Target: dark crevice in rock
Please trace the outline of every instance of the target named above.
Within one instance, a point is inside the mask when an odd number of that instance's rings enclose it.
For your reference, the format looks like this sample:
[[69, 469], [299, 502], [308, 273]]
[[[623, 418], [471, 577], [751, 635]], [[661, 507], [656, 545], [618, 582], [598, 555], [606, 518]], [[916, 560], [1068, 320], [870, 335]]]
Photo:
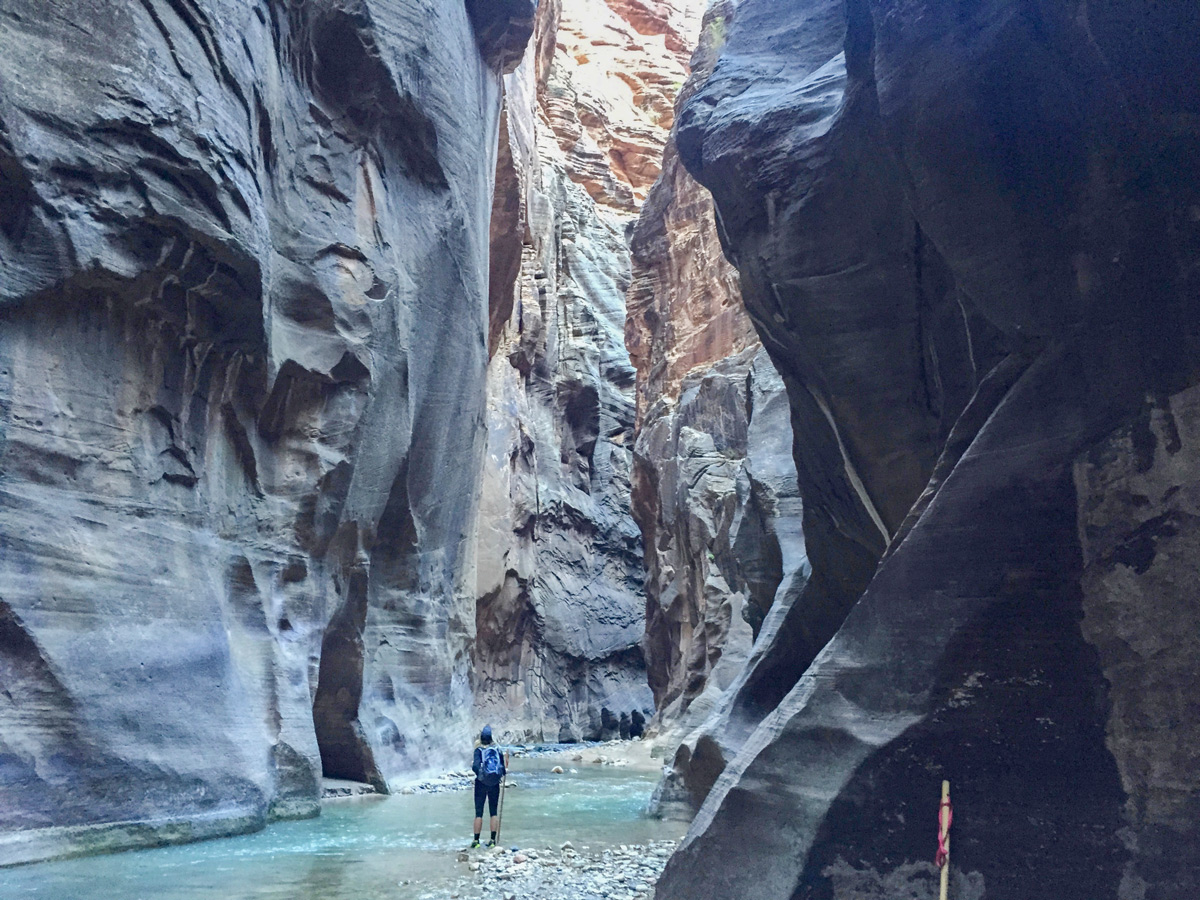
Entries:
[[473, 650], [475, 691], [481, 694], [490, 691], [510, 692], [519, 689], [528, 660], [541, 637], [538, 616], [530, 598], [527, 582], [510, 569], [499, 588], [476, 599], [476, 638]]
[[359, 718], [363, 690], [364, 650], [362, 633], [366, 622], [368, 579], [366, 571], [351, 569], [342, 585], [343, 594], [341, 606], [331, 619], [322, 640], [317, 687], [313, 704], [313, 719], [324, 776], [371, 784], [378, 790], [386, 792], [387, 786], [375, 763], [373, 754]]
[[236, 407], [231, 403], [226, 403], [222, 409], [223, 420], [250, 490], [258, 497], [264, 496], [259, 480], [257, 462], [253, 445], [246, 428], [239, 418]]
[[254, 97], [255, 103], [256, 130], [258, 145], [264, 169], [268, 175], [273, 174], [278, 158], [272, 134], [272, 121], [260, 94], [256, 89]]
[[507, 98], [501, 111], [500, 131], [490, 227], [489, 308], [489, 328], [488, 337], [489, 357], [494, 356], [504, 327], [512, 315], [516, 294], [516, 284], [521, 268], [524, 241], [522, 215], [523, 200], [520, 179], [514, 160], [508, 122]]
[[140, 0], [141, 4], [162, 36], [176, 68], [185, 79], [191, 81], [193, 76], [189, 70], [185, 68], [173, 40], [172, 33], [163, 20], [159, 10], [154, 0]]
[[32, 181], [16, 155], [6, 132], [4, 121], [0, 117], [0, 232], [9, 243], [19, 246], [25, 236], [36, 199]]
[[534, 32], [536, 0], [466, 0], [467, 12], [474, 30], [480, 51], [488, 65], [498, 71], [509, 73], [517, 66], [525, 54], [526, 46]]
[[302, 420], [305, 414], [333, 400], [339, 393], [356, 392], [369, 377], [369, 373], [358, 358], [347, 353], [325, 374], [306, 369], [294, 360], [286, 360], [276, 375], [272, 386], [258, 413], [255, 427], [267, 441], [276, 442], [289, 430], [297, 420]]
[[568, 468], [577, 487], [587, 493], [591, 493], [593, 473], [593, 457], [600, 431], [600, 399], [596, 385], [574, 382], [564, 382], [557, 385], [558, 401], [562, 410], [562, 419], [567, 429], [563, 445], [566, 452], [562, 461]]
[[[409, 494], [408, 467], [405, 463], [400, 469], [393, 482], [369, 548], [372, 560], [372, 570], [379, 576], [375, 582], [382, 591], [399, 593], [420, 590], [419, 567], [420, 542]], [[413, 616], [412, 626], [419, 631], [423, 626], [420, 608], [406, 610], [406, 615]]]

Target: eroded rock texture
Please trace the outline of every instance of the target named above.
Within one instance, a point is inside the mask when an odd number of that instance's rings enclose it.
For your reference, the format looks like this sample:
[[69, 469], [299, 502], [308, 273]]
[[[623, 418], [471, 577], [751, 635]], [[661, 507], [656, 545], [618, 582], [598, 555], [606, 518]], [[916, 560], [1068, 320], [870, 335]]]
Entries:
[[803, 557], [799, 505], [790, 453], [792, 442], [787, 403], [780, 379], [761, 348], [751, 348], [686, 377], [677, 404], [653, 417], [638, 436], [637, 463], [644, 479], [638, 491], [654, 490], [653, 496], [638, 496], [639, 506], [656, 516], [645, 525], [656, 551], [647, 558], [652, 585], [648, 607], [647, 648], [651, 663], [650, 682], [660, 709], [676, 702], [685, 708], [701, 692], [714, 667], [727, 651], [736, 653], [736, 662], [724, 665], [722, 691], [740, 668], [786, 573], [794, 573]]
[[[635, 449], [633, 511], [643, 531], [648, 569], [646, 651], [663, 740], [675, 757], [674, 771], [660, 792], [659, 807], [682, 800], [684, 815], [693, 813], [738, 742], [724, 715], [723, 693], [738, 678], [777, 594], [784, 604], [795, 598], [807, 574], [787, 401], [782, 382], [761, 346], [742, 304], [736, 271], [722, 256], [711, 197], [682, 166], [672, 134], [665, 151], [662, 176], [651, 191], [632, 235], [633, 275], [625, 340], [638, 373], [638, 436]], [[705, 13], [689, 78], [677, 101], [682, 105], [711, 74], [731, 4], [717, 2]]]
[[[642, 423], [657, 399], [677, 399], [684, 376], [759, 343], [741, 300], [737, 271], [724, 258], [717, 235], [711, 194], [697, 184], [680, 161], [673, 130], [662, 153], [662, 175], [650, 190], [631, 237], [633, 275], [629, 293], [626, 344], [637, 371], [638, 422]], [[708, 77], [717, 58], [719, 30], [716, 25], [729, 4], [715, 3], [709, 8], [695, 38], [698, 44], [690, 60], [690, 73], [677, 98], [677, 105], [683, 104]]]
[[654, 802], [658, 812], [690, 816], [698, 808], [725, 763], [748, 733], [748, 728], [731, 726], [730, 716], [756, 640], [770, 641], [785, 611], [797, 598], [808, 576], [788, 403], [782, 382], [761, 346], [751, 348], [686, 376], [677, 403], [652, 410], [637, 439], [635, 508], [652, 552], [648, 553], [646, 649], [650, 680], [660, 714], [656, 723], [674, 763]]
[[652, 10], [617, 2], [539, 5], [534, 42], [521, 66], [507, 80], [492, 231], [491, 320], [492, 359], [488, 374], [488, 443], [479, 531], [475, 686], [481, 712], [514, 735], [551, 740], [617, 736], [622, 717], [653, 715], [642, 645], [645, 628], [642, 539], [629, 508], [634, 416], [634, 371], [624, 344], [626, 294], [630, 285], [629, 215], [658, 171], [647, 162], [660, 153], [671, 113], [673, 86], [686, 70], [676, 20], [694, 21], [667, 4]]
[[[1147, 886], [1146, 896], [1193, 894], [1199, 888], [1194, 846], [1196, 822], [1200, 820], [1200, 718], [1193, 686], [1200, 668], [1200, 605], [1196, 600], [1196, 586], [1200, 581], [1200, 507], [1200, 389], [1195, 387], [1147, 406], [1144, 412], [1076, 460], [1075, 473], [1083, 554], [1083, 633], [1097, 649], [1110, 692], [1111, 711], [1106, 720], [1106, 743], [1114, 758], [1126, 797], [1124, 810], [1138, 855], [1152, 858], [1151, 879], [1139, 867], [1131, 867], [1128, 894], [1136, 897], [1139, 883]], [[1171, 894], [1161, 886], [1160, 879], [1175, 885]]]
[[1200, 857], [1191, 807], [1200, 759], [1182, 747], [1198, 716], [1180, 705], [1185, 671], [1196, 672], [1188, 578], [1191, 410], [1196, 354], [1200, 228], [1197, 9], [1121, 2], [745, 0], [726, 24], [728, 39], [712, 76], [681, 113], [677, 138], [683, 162], [714, 193], [724, 249], [739, 269], [746, 306], [789, 391], [811, 579], [732, 689], [733, 726], [765, 716], [721, 774], [658, 886], [658, 898], [855, 898], [936, 895], [932, 843], [940, 778], [955, 784], [955, 897], [1176, 898], [1195, 896]]
[[250, 2], [183, 0], [110, 3], [0, 1], [0, 693], [0, 863], [259, 828], [269, 818], [316, 814], [321, 773], [382, 783], [395, 774], [435, 762], [448, 742], [466, 739], [473, 592], [464, 582], [483, 441], [488, 233], [501, 78], [482, 58], [502, 67], [520, 23], [474, 32], [461, 0]]
[[636, 214], [661, 171], [664, 147], [673, 121], [675, 98], [687, 75], [688, 58], [706, 0], [568, 0], [564, 5], [557, 38], [559, 62], [549, 70], [542, 102], [572, 177], [600, 205], [619, 213]]

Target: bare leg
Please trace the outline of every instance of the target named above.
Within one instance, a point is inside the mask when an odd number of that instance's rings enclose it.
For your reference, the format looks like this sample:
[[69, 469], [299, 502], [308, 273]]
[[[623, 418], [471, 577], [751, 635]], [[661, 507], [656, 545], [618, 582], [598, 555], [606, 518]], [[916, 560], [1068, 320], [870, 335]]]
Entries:
[[482, 825], [482, 817], [476, 817], [474, 820], [474, 834], [479, 835], [481, 831]]
[[498, 816], [490, 816], [490, 829], [494, 834], [498, 829]]

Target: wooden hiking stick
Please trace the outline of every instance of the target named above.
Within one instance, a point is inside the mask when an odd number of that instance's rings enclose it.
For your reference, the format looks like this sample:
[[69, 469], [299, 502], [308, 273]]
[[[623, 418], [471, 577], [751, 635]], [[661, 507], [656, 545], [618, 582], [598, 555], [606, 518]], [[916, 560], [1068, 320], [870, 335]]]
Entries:
[[497, 846], [499, 846], [503, 817], [504, 798], [508, 776], [508, 770], [509, 758], [506, 754], [505, 761], [505, 772], [501, 782], [501, 787], [498, 810], [496, 836], [495, 840]]
[[949, 861], [950, 853], [950, 838], [949, 833], [953, 815], [949, 791], [949, 781], [945, 779], [942, 783], [942, 798], [939, 807], [939, 820], [938, 849], [935, 859], [937, 865], [941, 868], [940, 885], [940, 900], [948, 900]]

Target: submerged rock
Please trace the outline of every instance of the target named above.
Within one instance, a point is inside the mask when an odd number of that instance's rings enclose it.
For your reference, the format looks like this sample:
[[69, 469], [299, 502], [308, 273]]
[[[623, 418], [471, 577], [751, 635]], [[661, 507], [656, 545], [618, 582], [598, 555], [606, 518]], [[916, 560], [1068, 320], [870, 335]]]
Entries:
[[[333, 800], [356, 799], [366, 797], [379, 797], [382, 793], [372, 785], [336, 779], [323, 778], [320, 800]], [[407, 786], [400, 789], [399, 793], [410, 794], [414, 792], [412, 788]]]

